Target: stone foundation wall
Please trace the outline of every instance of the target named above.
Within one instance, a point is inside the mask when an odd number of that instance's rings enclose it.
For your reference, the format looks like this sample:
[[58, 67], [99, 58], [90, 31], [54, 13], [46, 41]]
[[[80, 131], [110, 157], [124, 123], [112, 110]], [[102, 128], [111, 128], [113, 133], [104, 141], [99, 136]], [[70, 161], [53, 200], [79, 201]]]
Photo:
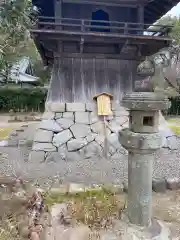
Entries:
[[[105, 140], [104, 133], [104, 125], [103, 120], [97, 114], [97, 107], [95, 103], [64, 103], [52, 102], [46, 104], [46, 111], [40, 124], [35, 136], [31, 156], [38, 153], [40, 158], [45, 161], [53, 157], [58, 157], [64, 160], [75, 160], [81, 158], [86, 159], [94, 156], [99, 157], [103, 157], [104, 144]], [[128, 112], [123, 108], [117, 102], [113, 102], [112, 105], [113, 116], [109, 117], [106, 122], [107, 136], [108, 156], [111, 157], [120, 152], [121, 153], [125, 154], [126, 150], [119, 144], [117, 132], [123, 128], [128, 126]]]

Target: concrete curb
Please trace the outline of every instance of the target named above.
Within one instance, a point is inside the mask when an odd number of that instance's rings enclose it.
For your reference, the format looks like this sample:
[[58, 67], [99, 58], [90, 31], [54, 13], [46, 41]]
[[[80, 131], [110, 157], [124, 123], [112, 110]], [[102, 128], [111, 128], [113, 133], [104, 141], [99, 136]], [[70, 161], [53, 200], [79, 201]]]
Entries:
[[[124, 193], [122, 192], [128, 193], [128, 186], [127, 182], [124, 182], [124, 183], [113, 185], [94, 184], [88, 186], [83, 184], [75, 183], [64, 184], [60, 184], [59, 187], [52, 187], [50, 190], [50, 192], [56, 194], [75, 193], [98, 190], [100, 190], [104, 189], [108, 191], [112, 191], [112, 192], [117, 194]], [[180, 189], [180, 179], [178, 178], [167, 178], [169, 179], [161, 178], [154, 178], [152, 182], [152, 188], [153, 192], [160, 193], [164, 193], [168, 190], [176, 190]]]

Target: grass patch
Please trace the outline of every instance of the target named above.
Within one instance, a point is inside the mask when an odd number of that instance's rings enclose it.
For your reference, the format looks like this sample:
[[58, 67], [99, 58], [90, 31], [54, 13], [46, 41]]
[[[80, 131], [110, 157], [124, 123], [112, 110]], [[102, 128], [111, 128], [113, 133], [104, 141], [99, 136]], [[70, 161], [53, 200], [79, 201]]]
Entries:
[[179, 124], [180, 124], [180, 119], [171, 119], [167, 120], [168, 123]]
[[0, 140], [7, 140], [10, 134], [12, 133], [13, 129], [11, 128], [0, 128]]
[[71, 217], [77, 221], [87, 225], [90, 227], [100, 227], [103, 222], [107, 222], [111, 220], [109, 219], [115, 218], [119, 218], [121, 212], [125, 209], [126, 201], [125, 194], [119, 194], [117, 195], [109, 191], [104, 189], [100, 190], [94, 190], [73, 194], [69, 193], [65, 194], [48, 194], [45, 198], [45, 203], [50, 207], [57, 203], [67, 203], [71, 205], [69, 209]]
[[178, 136], [180, 136], [180, 126], [169, 126], [169, 127], [172, 131], [174, 133]]

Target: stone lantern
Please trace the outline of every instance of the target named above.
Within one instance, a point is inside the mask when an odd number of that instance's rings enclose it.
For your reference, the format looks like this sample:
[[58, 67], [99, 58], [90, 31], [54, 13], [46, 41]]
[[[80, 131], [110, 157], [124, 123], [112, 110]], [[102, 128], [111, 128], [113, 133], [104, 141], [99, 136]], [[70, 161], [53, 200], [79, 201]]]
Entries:
[[154, 157], [153, 153], [160, 149], [162, 145], [162, 137], [158, 131], [159, 119], [159, 110], [163, 110], [169, 108], [170, 105], [168, 99], [162, 94], [158, 94], [154, 92], [135, 92], [126, 95], [121, 102], [123, 106], [129, 109], [129, 128], [122, 130], [119, 134], [119, 140], [123, 147], [127, 149], [129, 153], [128, 158], [128, 203], [127, 212], [129, 220], [133, 224], [144, 226], [149, 226], [151, 222], [152, 200], [152, 181], [153, 161]]

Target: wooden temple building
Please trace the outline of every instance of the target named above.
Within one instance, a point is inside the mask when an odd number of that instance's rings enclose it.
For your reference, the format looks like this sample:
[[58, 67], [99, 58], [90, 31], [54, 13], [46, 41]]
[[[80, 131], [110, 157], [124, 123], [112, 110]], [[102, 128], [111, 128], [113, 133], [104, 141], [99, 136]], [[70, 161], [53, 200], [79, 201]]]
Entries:
[[[69, 111], [73, 113], [72, 120], [74, 124], [82, 124], [82, 128], [86, 123], [91, 130], [87, 130], [85, 134], [77, 134], [71, 129], [69, 136], [65, 142], [61, 143], [57, 143], [57, 139], [52, 141], [56, 149], [63, 145], [65, 148], [70, 149], [67, 141], [74, 141], [88, 136], [89, 132], [94, 128], [90, 125], [96, 123], [91, 118], [85, 119], [85, 115], [90, 114], [93, 110], [88, 107], [83, 105], [94, 103], [94, 97], [104, 92], [110, 94], [118, 106], [124, 93], [132, 91], [136, 79], [137, 81], [137, 65], [144, 60], [146, 56], [150, 56], [161, 49], [169, 46], [171, 40], [168, 34], [171, 26], [158, 25], [152, 27], [153, 24], [179, 2], [178, 0], [32, 0], [33, 4], [39, 9], [39, 16], [37, 24], [32, 30], [31, 33], [45, 65], [52, 66], [52, 73], [49, 91], [47, 98], [48, 111], [56, 113], [62, 113], [61, 118], [70, 117]], [[123, 116], [115, 106], [112, 111], [115, 121]], [[97, 125], [93, 132], [101, 135]], [[111, 135], [116, 132], [111, 128], [108, 134]], [[60, 135], [57, 130], [52, 134]], [[42, 143], [40, 147], [35, 147], [34, 150], [42, 148]], [[83, 144], [75, 149], [79, 151]], [[83, 112], [84, 115], [80, 117], [79, 112]], [[69, 127], [61, 127], [66, 130]], [[39, 129], [46, 129], [44, 126]], [[73, 128], [70, 123], [69, 128]], [[35, 141], [40, 143], [37, 138]]]

